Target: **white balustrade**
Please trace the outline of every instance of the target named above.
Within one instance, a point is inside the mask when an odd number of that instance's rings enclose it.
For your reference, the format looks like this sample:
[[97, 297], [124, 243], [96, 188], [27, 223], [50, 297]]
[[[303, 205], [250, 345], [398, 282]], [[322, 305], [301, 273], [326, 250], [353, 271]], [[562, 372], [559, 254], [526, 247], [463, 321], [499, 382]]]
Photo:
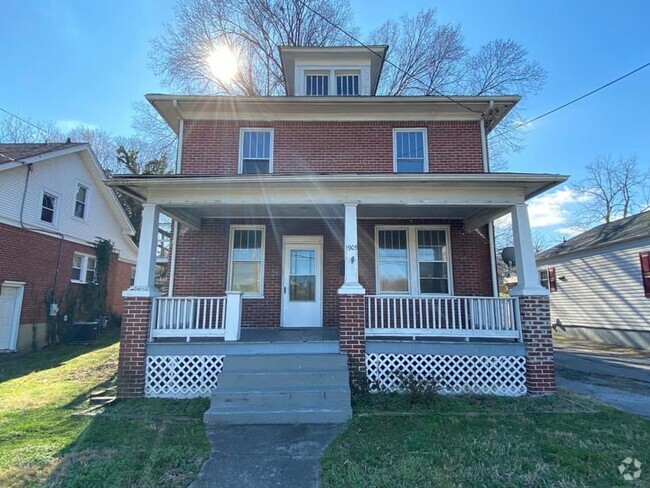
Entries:
[[[241, 294], [237, 294], [229, 300], [225, 297], [154, 297], [151, 318], [150, 334], [152, 339], [166, 337], [184, 337], [188, 342], [191, 338], [202, 337], [225, 337], [228, 312], [228, 308], [240, 308], [234, 311], [238, 314], [235, 326], [239, 329], [241, 313]], [[232, 305], [233, 299], [239, 302]], [[238, 330], [236, 335], [238, 339]]]
[[366, 300], [366, 336], [413, 336], [483, 338], [498, 338], [521, 339], [521, 331], [517, 297], [496, 298], [490, 297], [439, 297], [392, 295], [367, 295]]

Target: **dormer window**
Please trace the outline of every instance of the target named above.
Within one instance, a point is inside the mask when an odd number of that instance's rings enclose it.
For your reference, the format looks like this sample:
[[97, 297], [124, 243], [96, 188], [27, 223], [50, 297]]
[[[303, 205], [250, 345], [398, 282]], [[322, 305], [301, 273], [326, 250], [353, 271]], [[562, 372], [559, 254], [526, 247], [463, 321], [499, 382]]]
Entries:
[[307, 96], [329, 96], [329, 72], [307, 72], [305, 81], [306, 93]]
[[358, 71], [356, 72], [340, 72], [336, 71], [337, 95], [342, 96], [359, 96], [359, 80], [360, 76]]

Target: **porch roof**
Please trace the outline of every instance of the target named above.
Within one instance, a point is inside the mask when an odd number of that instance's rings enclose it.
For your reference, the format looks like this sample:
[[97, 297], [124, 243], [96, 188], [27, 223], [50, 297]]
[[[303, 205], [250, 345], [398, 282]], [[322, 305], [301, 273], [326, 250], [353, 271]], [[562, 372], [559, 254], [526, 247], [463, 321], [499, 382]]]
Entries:
[[503, 173], [437, 173], [415, 174], [372, 173], [368, 174], [300, 174], [223, 176], [189, 175], [144, 176], [116, 175], [107, 180], [106, 184], [141, 201], [157, 204], [165, 214], [198, 229], [202, 218], [284, 218], [343, 218], [343, 203], [359, 203], [359, 218], [430, 218], [463, 219], [468, 230], [475, 229], [508, 212], [513, 205], [520, 204], [567, 180], [569, 176], [553, 174]]

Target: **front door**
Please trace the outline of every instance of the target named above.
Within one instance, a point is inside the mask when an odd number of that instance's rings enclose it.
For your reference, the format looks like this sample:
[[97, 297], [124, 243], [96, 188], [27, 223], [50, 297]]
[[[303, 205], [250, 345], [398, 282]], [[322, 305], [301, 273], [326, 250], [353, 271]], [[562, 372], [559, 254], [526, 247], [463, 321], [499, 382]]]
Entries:
[[4, 282], [0, 289], [0, 350], [14, 350], [16, 347], [16, 343], [23, 295], [24, 283]]
[[282, 326], [287, 327], [322, 327], [322, 236], [285, 236], [283, 241]]

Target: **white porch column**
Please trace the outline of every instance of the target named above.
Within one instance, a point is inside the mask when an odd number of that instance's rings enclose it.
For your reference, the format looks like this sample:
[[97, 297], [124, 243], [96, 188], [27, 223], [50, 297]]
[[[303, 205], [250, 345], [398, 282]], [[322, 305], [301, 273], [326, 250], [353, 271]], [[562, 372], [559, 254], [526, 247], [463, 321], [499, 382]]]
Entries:
[[241, 328], [242, 306], [242, 293], [238, 291], [226, 291], [227, 300], [226, 305], [225, 332], [224, 341], [239, 341]]
[[338, 294], [357, 295], [365, 295], [365, 289], [360, 285], [358, 277], [358, 249], [357, 226], [357, 203], [346, 203], [345, 208], [344, 249], [345, 263], [345, 279], [344, 284], [338, 289]]
[[548, 295], [548, 290], [541, 286], [535, 260], [535, 255], [532, 238], [528, 213], [526, 204], [518, 204], [513, 207], [511, 212], [516, 265], [517, 285], [511, 290], [510, 294], [514, 296], [533, 296]]
[[123, 292], [123, 297], [152, 297], [159, 296], [160, 292], [155, 286], [155, 275], [157, 243], [159, 223], [159, 209], [155, 204], [145, 203], [143, 205], [141, 228], [138, 253], [134, 283], [130, 288]]

